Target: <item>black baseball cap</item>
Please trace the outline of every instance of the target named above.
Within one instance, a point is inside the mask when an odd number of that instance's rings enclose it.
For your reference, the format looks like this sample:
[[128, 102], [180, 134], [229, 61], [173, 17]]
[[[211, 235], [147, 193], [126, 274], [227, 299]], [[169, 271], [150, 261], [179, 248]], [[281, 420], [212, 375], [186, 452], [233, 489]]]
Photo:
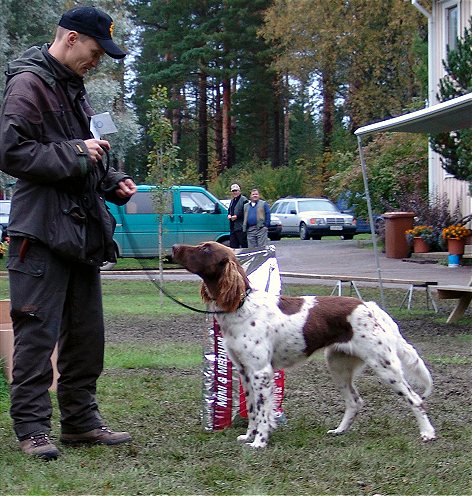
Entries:
[[78, 32], [94, 38], [101, 47], [105, 50], [106, 54], [115, 59], [121, 59], [126, 56], [126, 52], [122, 51], [112, 40], [114, 25], [112, 18], [104, 12], [94, 7], [76, 7], [63, 14], [59, 22], [59, 26], [69, 30]]

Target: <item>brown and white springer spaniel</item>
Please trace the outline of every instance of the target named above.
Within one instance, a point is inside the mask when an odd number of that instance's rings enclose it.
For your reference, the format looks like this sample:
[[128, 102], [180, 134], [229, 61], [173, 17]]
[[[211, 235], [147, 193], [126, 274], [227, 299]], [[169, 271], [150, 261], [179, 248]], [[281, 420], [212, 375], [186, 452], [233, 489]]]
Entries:
[[366, 366], [370, 366], [380, 379], [406, 400], [418, 421], [422, 441], [435, 440], [435, 432], [426, 414], [421, 397], [413, 391], [405, 377], [405, 373], [423, 388], [423, 397], [429, 396], [432, 389], [431, 375], [416, 351], [401, 335], [395, 322], [373, 302], [363, 302], [357, 298], [333, 296], [326, 297], [308, 296], [298, 297], [274, 296], [262, 291], [251, 290], [250, 283], [232, 250], [216, 242], [206, 242], [197, 246], [173, 245], [173, 260], [204, 279], [201, 289], [202, 298], [216, 315], [228, 354], [240, 373], [247, 400], [249, 423], [246, 434], [239, 436], [238, 440], [256, 448], [265, 447], [268, 442], [270, 431], [275, 428], [273, 371], [287, 367], [304, 360], [317, 350], [324, 348], [329, 370], [345, 401], [346, 409], [342, 420], [338, 427], [327, 432], [340, 435], [348, 430], [362, 405], [362, 400], [353, 382], [355, 377]]

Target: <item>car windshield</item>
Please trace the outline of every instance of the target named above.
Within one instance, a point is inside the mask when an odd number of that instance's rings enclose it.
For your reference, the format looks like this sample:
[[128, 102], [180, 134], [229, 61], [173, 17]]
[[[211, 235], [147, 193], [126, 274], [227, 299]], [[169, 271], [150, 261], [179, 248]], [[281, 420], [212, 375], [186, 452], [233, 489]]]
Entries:
[[311, 200], [306, 200], [298, 202], [300, 212], [311, 211], [322, 211], [335, 212], [339, 212], [335, 205], [328, 201], [320, 199], [320, 200], [315, 199]]

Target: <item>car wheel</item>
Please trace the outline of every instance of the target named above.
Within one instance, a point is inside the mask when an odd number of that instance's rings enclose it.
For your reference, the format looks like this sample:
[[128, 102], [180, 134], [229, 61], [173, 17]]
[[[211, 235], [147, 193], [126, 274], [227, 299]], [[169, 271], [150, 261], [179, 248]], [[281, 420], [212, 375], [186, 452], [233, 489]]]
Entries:
[[269, 239], [272, 241], [279, 241], [281, 238], [281, 236], [277, 235], [271, 235], [273, 236], [269, 236]]
[[301, 222], [299, 230], [299, 235], [301, 240], [308, 240], [309, 238], [309, 236], [306, 224]]
[[342, 236], [343, 238], [343, 240], [352, 240], [354, 235], [349, 234], [348, 236], [347, 234]]

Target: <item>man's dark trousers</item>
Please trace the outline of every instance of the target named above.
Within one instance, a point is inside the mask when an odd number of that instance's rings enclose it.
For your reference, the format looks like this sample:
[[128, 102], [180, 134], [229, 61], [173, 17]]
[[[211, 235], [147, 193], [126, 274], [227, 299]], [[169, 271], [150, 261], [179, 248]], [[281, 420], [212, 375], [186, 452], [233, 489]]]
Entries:
[[[24, 238], [11, 237], [8, 266], [10, 281], [11, 314], [13, 323], [15, 345], [13, 364], [13, 380], [11, 390], [11, 414], [16, 435], [21, 440], [34, 433], [50, 431], [52, 407], [48, 389], [52, 385], [53, 373], [50, 358], [55, 346], [58, 341], [58, 368], [59, 374], [57, 395], [61, 416], [62, 432], [75, 433], [88, 431], [103, 425], [95, 398], [97, 380], [103, 370], [104, 330], [100, 276], [98, 267], [63, 260], [52, 253], [44, 244], [29, 241], [25, 251]], [[23, 244], [23, 253], [19, 253]]]
[[247, 237], [246, 233], [241, 230], [232, 230], [234, 231], [230, 231], [230, 247], [233, 248], [247, 248]]

